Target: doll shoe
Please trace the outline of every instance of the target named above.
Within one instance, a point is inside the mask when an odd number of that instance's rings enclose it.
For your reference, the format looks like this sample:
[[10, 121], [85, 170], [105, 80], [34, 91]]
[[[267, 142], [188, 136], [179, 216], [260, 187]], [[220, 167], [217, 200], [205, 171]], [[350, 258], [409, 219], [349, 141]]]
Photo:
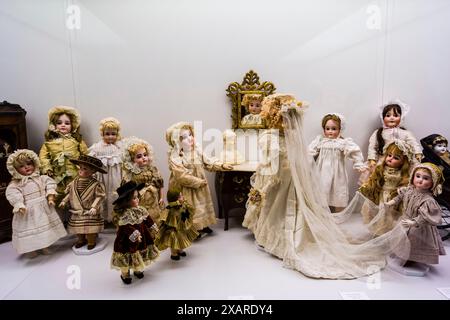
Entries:
[[76, 248], [80, 248], [87, 244], [87, 241], [82, 241], [84, 242], [76, 242], [74, 246]]
[[178, 254], [178, 256], [185, 257], [187, 256], [186, 252], [184, 251], [180, 251]]
[[136, 272], [136, 271], [133, 273], [136, 278], [141, 279], [144, 277], [144, 272]]
[[200, 232], [208, 234], [210, 234], [214, 231], [208, 227], [206, 227], [201, 230], [200, 231]]
[[173, 260], [178, 261], [180, 260], [180, 256], [178, 255], [172, 255], [169, 257]]
[[39, 251], [44, 255], [49, 255], [51, 254], [51, 250], [50, 252], [49, 248], [44, 248]]
[[87, 247], [88, 250], [91, 250], [95, 248], [96, 246], [96, 244], [89, 244]]
[[127, 284], [131, 284], [132, 280], [132, 279], [131, 277], [123, 278], [122, 275], [120, 276], [122, 281], [124, 282], [122, 283], [129, 285]]

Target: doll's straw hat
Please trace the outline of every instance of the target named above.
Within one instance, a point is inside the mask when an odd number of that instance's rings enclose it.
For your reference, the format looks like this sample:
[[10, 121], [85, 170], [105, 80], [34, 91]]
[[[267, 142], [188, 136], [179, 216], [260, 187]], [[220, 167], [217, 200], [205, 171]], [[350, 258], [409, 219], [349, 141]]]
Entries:
[[138, 191], [144, 188], [145, 184], [145, 183], [136, 184], [134, 181], [130, 181], [117, 188], [116, 193], [117, 191], [118, 197], [113, 203], [114, 205], [126, 198], [128, 195], [136, 190]]
[[70, 159], [71, 162], [77, 165], [81, 164], [85, 164], [99, 172], [106, 174], [108, 172], [102, 168], [103, 165], [101, 160], [97, 158], [91, 156], [85, 155], [79, 155], [81, 156], [77, 159]]

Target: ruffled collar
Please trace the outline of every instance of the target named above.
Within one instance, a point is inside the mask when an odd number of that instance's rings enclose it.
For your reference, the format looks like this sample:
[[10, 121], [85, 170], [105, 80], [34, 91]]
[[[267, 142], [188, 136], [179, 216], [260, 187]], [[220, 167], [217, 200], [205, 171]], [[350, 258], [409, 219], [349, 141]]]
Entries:
[[127, 208], [118, 219], [118, 225], [121, 226], [129, 224], [133, 225], [142, 223], [145, 219], [146, 220], [149, 215], [148, 211], [143, 207], [139, 206], [137, 207]]

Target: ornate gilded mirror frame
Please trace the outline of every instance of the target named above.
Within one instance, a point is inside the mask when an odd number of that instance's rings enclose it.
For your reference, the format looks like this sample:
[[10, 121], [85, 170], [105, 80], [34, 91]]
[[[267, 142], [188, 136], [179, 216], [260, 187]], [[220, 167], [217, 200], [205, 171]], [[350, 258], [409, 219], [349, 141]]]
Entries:
[[255, 71], [251, 70], [245, 75], [241, 84], [234, 82], [229, 85], [226, 91], [232, 102], [232, 129], [263, 129], [266, 127], [265, 124], [259, 125], [245, 125], [241, 124], [241, 121], [246, 112], [245, 108], [242, 104], [242, 99], [245, 94], [260, 94], [264, 97], [274, 93], [276, 89], [272, 82], [265, 81], [262, 83], [260, 83], [259, 77]]

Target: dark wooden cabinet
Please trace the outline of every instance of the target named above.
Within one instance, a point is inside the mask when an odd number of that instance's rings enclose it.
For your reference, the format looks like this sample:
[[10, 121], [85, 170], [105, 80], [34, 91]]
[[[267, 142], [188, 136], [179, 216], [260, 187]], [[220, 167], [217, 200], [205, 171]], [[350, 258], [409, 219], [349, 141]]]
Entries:
[[17, 149], [28, 148], [26, 129], [26, 111], [17, 104], [11, 104], [5, 101], [0, 103], [0, 243], [11, 240], [12, 230], [12, 208], [6, 198], [5, 194], [6, 188], [11, 180], [11, 176], [7, 170], [6, 165], [7, 157]]
[[224, 218], [225, 220], [224, 230], [228, 230], [228, 221], [230, 210], [236, 209], [241, 212], [242, 216], [245, 214], [246, 204], [250, 190], [250, 178], [254, 172], [242, 171], [222, 171], [216, 172], [215, 185], [219, 210], [219, 218]]

